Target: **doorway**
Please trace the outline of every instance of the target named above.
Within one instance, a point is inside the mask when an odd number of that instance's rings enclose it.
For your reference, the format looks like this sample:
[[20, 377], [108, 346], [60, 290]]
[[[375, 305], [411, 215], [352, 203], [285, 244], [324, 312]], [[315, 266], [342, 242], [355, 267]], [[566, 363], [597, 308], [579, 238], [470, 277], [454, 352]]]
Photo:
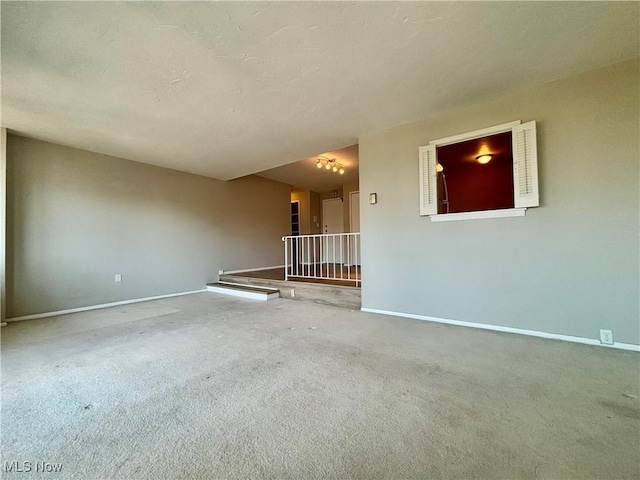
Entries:
[[300, 202], [297, 200], [291, 202], [291, 236], [298, 236], [300, 233]]

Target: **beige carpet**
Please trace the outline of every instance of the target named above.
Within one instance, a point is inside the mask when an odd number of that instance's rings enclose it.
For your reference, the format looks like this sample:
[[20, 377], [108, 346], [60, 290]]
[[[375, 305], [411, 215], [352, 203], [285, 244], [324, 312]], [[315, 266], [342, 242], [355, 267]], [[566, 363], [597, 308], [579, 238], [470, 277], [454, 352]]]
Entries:
[[[640, 477], [639, 355], [635, 353], [374, 315], [283, 299], [264, 303], [205, 293], [47, 319], [14, 323], [2, 329], [2, 469], [32, 461], [31, 473], [3, 473], [3, 478], [91, 479], [258, 478], [314, 479], [319, 478], [504, 478], [517, 479], [592, 478], [636, 478]], [[37, 473], [36, 462], [60, 463], [60, 473]]]

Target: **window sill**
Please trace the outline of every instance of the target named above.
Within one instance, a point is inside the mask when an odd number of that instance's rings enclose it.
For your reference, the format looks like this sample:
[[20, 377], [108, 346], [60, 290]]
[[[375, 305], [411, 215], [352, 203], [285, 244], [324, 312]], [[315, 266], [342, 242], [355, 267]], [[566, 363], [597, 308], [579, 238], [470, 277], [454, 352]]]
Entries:
[[525, 216], [526, 208], [513, 208], [509, 209], [493, 210], [470, 212], [466, 212], [434, 215], [430, 216], [431, 222], [440, 222], [451, 221], [468, 220], [492, 218], [517, 217]]

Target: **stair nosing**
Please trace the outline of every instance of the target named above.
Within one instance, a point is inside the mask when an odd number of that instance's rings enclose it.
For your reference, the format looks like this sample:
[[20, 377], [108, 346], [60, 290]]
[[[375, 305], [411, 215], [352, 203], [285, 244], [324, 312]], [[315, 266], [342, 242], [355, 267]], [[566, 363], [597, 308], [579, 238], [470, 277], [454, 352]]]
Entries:
[[279, 290], [273, 288], [265, 287], [250, 285], [237, 284], [225, 282], [216, 282], [207, 284], [207, 286], [233, 289], [234, 290], [238, 290], [257, 293], [273, 294], [279, 293]]

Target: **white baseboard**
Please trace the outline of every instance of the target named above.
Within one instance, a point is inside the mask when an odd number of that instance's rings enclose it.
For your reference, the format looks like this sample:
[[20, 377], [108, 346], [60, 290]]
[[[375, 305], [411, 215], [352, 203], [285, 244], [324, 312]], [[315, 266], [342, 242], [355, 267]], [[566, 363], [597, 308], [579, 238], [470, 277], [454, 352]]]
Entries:
[[269, 269], [283, 268], [286, 266], [284, 265], [276, 265], [274, 266], [270, 266], [257, 268], [253, 268], [236, 270], [224, 270], [223, 269], [222, 274], [228, 274], [241, 273], [254, 271], [271, 270]]
[[405, 313], [383, 310], [362, 307], [360, 311], [371, 313], [408, 318], [426, 321], [480, 329], [517, 334], [564, 341], [578, 343], [640, 352], [640, 345], [616, 342], [612, 345], [602, 344], [599, 340], [587, 338], [522, 329], [500, 326], [455, 320]]
[[123, 305], [148, 301], [186, 295], [197, 293], [206, 292], [206, 289], [198, 290], [150, 297], [127, 300], [109, 303], [76, 308], [58, 311], [42, 313], [10, 318], [6, 319], [7, 322], [13, 322], [43, 318], [74, 313], [98, 309], [106, 308]]

